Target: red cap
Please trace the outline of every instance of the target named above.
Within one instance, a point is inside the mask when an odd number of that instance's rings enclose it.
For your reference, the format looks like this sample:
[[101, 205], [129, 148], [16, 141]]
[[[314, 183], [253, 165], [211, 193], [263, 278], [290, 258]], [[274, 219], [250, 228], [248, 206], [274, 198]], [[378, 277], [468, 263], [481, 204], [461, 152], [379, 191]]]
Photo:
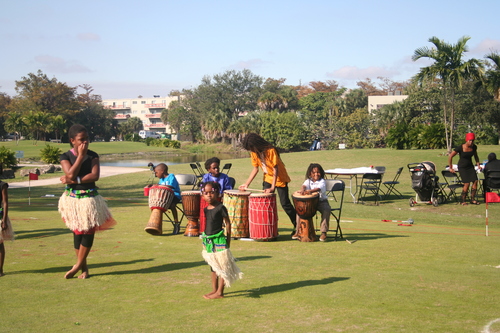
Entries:
[[473, 133], [467, 133], [465, 139], [467, 141], [471, 140], [475, 140], [475, 134]]

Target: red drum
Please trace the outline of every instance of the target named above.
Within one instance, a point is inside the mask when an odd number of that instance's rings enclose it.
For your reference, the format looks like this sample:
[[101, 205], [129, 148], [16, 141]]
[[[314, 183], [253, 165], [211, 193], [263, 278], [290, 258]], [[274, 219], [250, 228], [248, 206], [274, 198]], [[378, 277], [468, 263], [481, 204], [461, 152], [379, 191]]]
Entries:
[[249, 196], [249, 226], [250, 238], [257, 240], [275, 240], [278, 236], [278, 217], [276, 201], [276, 195], [273, 193], [254, 193]]
[[229, 218], [231, 222], [231, 237], [236, 238], [249, 238], [249, 225], [248, 208], [249, 197], [252, 193], [247, 191], [231, 190], [224, 190], [224, 197], [223, 201], [228, 211]]
[[319, 197], [319, 193], [315, 193], [308, 195], [303, 195], [298, 191], [293, 193], [292, 197], [297, 214], [300, 219], [299, 223], [297, 226], [297, 235], [299, 240], [303, 242], [313, 242], [317, 240], [313, 224], [312, 219], [316, 213], [318, 204]]
[[[200, 209], [200, 229], [200, 233], [203, 233], [205, 229], [206, 225], [206, 219], [205, 215], [204, 210], [208, 205], [208, 204], [201, 196]], [[219, 196], [218, 200], [221, 202], [222, 202], [222, 198]]]
[[199, 228], [200, 203], [201, 197], [201, 193], [198, 191], [185, 191], [181, 193], [182, 198], [182, 202], [184, 213], [188, 220], [185, 231], [184, 236], [193, 237], [198, 237], [200, 233]]
[[149, 206], [151, 210], [150, 218], [146, 227], [145, 231], [153, 235], [162, 235], [162, 215], [170, 206], [174, 197], [174, 193], [171, 187], [160, 185], [152, 185], [149, 190]]

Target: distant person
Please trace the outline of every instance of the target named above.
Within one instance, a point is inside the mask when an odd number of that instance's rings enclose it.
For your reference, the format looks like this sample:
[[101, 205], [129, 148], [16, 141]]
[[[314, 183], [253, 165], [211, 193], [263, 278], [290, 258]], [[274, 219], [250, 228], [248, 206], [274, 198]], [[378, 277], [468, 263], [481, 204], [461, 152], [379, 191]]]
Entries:
[[500, 174], [500, 160], [498, 160], [496, 154], [491, 152], [488, 156], [488, 161], [485, 166], [483, 172], [485, 176], [484, 183], [483, 181], [484, 192], [491, 192], [491, 188], [498, 189], [500, 188], [500, 179], [498, 178], [490, 178], [489, 175], [490, 172], [499, 172]]
[[316, 150], [317, 149], [317, 145], [318, 141], [319, 140], [315, 139], [312, 144], [309, 150], [312, 151]]
[[455, 173], [452, 161], [454, 156], [458, 154], [459, 155], [458, 170], [461, 179], [464, 185], [461, 197], [461, 205], [467, 205], [466, 199], [471, 182], [472, 184], [470, 199], [471, 204], [479, 205], [479, 203], [476, 199], [478, 180], [477, 174], [473, 163], [472, 162], [472, 157], [475, 158], [478, 169], [481, 170], [481, 166], [479, 160], [477, 152], [477, 147], [474, 143], [475, 137], [474, 133], [467, 133], [465, 139], [466, 142], [455, 148], [453, 152], [449, 156], [448, 160], [450, 172]]
[[181, 192], [179, 184], [173, 173], [168, 174], [168, 166], [164, 163], [160, 163], [154, 168], [155, 174], [159, 179], [159, 185], [168, 186], [172, 188], [174, 193], [174, 197], [171, 204], [169, 208], [171, 210], [174, 220], [174, 226], [173, 235], [178, 234], [180, 230], [180, 223], [178, 218], [178, 214], [176, 205], [181, 201]]
[[263, 184], [264, 193], [273, 193], [277, 189], [281, 205], [288, 216], [293, 226], [294, 230], [292, 236], [296, 234], [296, 214], [295, 209], [290, 199], [288, 184], [291, 180], [276, 148], [259, 135], [254, 133], [249, 133], [242, 141], [242, 146], [245, 150], [250, 151], [251, 161], [253, 168], [246, 182], [238, 188], [244, 192], [249, 186], [259, 171], [259, 166], [263, 171], [264, 175]]
[[80, 269], [82, 273], [78, 278], [85, 279], [90, 277], [87, 262], [87, 257], [92, 247], [95, 231], [108, 229], [116, 224], [103, 198], [98, 194], [96, 183], [100, 177], [100, 166], [98, 154], [88, 149], [89, 145], [88, 132], [84, 126], [75, 123], [68, 131], [68, 135], [72, 149], [60, 155], [60, 163], [65, 175], [60, 178], [61, 182], [67, 186], [59, 201], [59, 211], [65, 224], [73, 233], [75, 251], [77, 258], [77, 263], [65, 275], [66, 279], [72, 278]]
[[229, 177], [225, 174], [220, 172], [220, 159], [216, 157], [212, 157], [205, 162], [205, 168], [207, 172], [202, 179], [202, 183], [206, 183], [212, 181], [219, 183], [220, 187], [220, 193], [222, 194], [225, 190], [229, 190], [233, 189], [232, 185], [231, 185]]
[[0, 180], [0, 223], [1, 227], [0, 234], [0, 277], [5, 276], [3, 269], [6, 254], [4, 242], [6, 240], [14, 240], [15, 235], [9, 218], [8, 201], [8, 184]]
[[202, 235], [202, 240], [204, 247], [202, 254], [204, 259], [211, 266], [211, 277], [212, 291], [202, 297], [208, 299], [224, 298], [224, 287], [230, 287], [232, 283], [238, 279], [241, 279], [243, 274], [237, 266], [234, 258], [230, 250], [231, 234], [231, 225], [226, 207], [219, 201], [220, 191], [220, 185], [216, 182], [210, 182], [202, 184], [202, 193], [203, 199], [209, 204], [204, 208], [206, 217], [206, 228]]
[[321, 145], [321, 141], [318, 137], [316, 145], [316, 150], [321, 150], [322, 144]]

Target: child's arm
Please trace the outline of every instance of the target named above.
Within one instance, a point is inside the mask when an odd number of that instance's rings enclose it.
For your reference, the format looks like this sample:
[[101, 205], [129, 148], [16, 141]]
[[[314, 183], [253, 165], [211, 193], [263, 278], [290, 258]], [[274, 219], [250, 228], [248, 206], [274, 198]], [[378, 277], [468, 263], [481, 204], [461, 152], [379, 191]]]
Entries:
[[227, 246], [228, 250], [230, 248], [231, 236], [231, 225], [229, 217], [224, 217], [225, 226], [226, 232], [226, 238]]
[[2, 202], [3, 214], [1, 226], [0, 225], [1, 230], [6, 230], [7, 228], [7, 223], [6, 223], [8, 216], [8, 195], [7, 184], [5, 184], [2, 188], [1, 190], [2, 194]]

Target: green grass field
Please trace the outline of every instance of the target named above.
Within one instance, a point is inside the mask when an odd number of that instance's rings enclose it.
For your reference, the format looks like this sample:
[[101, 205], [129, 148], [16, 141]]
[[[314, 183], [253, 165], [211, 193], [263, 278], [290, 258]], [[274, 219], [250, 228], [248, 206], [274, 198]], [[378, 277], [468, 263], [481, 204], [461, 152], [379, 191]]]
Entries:
[[[387, 167], [386, 180], [391, 180], [398, 167], [405, 166], [399, 187], [405, 198], [390, 197], [378, 206], [371, 204], [353, 204], [347, 192], [341, 225], [346, 239], [357, 241], [353, 244], [328, 238], [328, 242], [302, 243], [290, 239], [292, 226], [280, 208], [280, 238], [274, 242], [232, 241], [232, 250], [245, 277], [226, 290], [226, 298], [219, 300], [204, 300], [201, 295], [210, 291], [210, 269], [201, 256], [201, 240], [172, 234], [172, 225], [164, 223], [164, 236], [152, 236], [143, 231], [150, 214], [143, 187], [150, 176], [149, 172], [103, 178], [99, 182], [101, 194], [106, 198], [118, 223], [114, 229], [97, 235], [89, 260], [91, 278], [64, 280], [63, 275], [75, 262], [71, 233], [64, 226], [57, 211], [57, 201], [63, 186], [31, 187], [31, 206], [27, 200], [28, 189], [10, 189], [11, 218], [18, 237], [16, 241], [6, 243], [7, 256], [4, 269], [7, 274], [0, 279], [2, 290], [0, 332], [349, 332], [482, 332], [486, 325], [500, 317], [500, 242], [500, 205], [490, 204], [490, 236], [485, 237], [485, 204], [464, 206], [449, 203], [434, 207], [428, 204], [408, 205], [408, 199], [415, 194], [410, 185], [410, 175], [406, 166], [410, 162], [433, 161], [440, 169], [448, 163], [441, 151], [398, 151], [386, 149], [368, 149], [293, 153], [281, 155], [292, 178], [291, 191], [300, 188], [308, 163], [319, 162], [326, 168], [383, 165]], [[234, 164], [229, 174], [242, 184], [251, 170], [249, 159], [224, 160]], [[499, 146], [479, 146], [480, 158], [484, 160], [490, 151], [500, 154]], [[403, 220], [413, 218], [416, 223], [410, 227], [380, 221], [384, 219]], [[172, 173], [192, 173], [186, 164], [170, 166]], [[500, 332], [500, 323], [491, 324], [490, 332]], [[261, 172], [251, 186], [259, 189]], [[97, 143], [90, 148], [101, 154]], [[53, 193], [56, 197], [41, 197]]]

